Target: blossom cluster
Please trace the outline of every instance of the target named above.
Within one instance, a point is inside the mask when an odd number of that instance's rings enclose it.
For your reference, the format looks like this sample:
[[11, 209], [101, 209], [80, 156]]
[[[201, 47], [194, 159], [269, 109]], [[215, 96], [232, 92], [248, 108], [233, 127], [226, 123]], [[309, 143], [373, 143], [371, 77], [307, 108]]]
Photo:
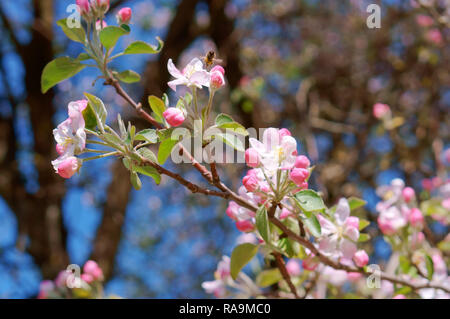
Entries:
[[83, 115], [83, 111], [87, 108], [88, 100], [79, 100], [68, 104], [68, 118], [58, 125], [56, 129], [52, 132], [57, 143], [56, 150], [60, 157], [51, 162], [55, 170], [62, 178], [70, 178], [78, 171], [83, 161], [75, 156], [81, 154], [85, 148], [86, 141], [85, 122]]
[[38, 299], [59, 298], [76, 297], [80, 297], [84, 298], [93, 297], [99, 292], [98, 286], [104, 281], [103, 271], [94, 260], [88, 260], [83, 267], [83, 272], [78, 278], [72, 269], [62, 270], [58, 275], [55, 280], [45, 280], [41, 282], [38, 296], [37, 297]]

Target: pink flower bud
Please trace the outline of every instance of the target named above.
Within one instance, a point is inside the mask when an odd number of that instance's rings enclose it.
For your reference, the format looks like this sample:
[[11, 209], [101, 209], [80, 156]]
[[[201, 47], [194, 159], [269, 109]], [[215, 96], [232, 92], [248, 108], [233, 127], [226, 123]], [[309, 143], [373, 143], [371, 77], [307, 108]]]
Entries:
[[132, 9], [128, 7], [127, 7], [120, 9], [116, 17], [119, 25], [124, 24], [129, 24], [130, 21], [132, 16]]
[[51, 292], [55, 287], [54, 283], [52, 281], [48, 280], [45, 280], [40, 283], [39, 292], [38, 296], [36, 297], [39, 299], [46, 299], [48, 296], [49, 292]]
[[306, 156], [302, 155], [298, 156], [297, 157], [294, 166], [297, 168], [305, 168], [305, 169], [309, 167], [310, 165], [310, 161]]
[[88, 260], [83, 267], [83, 270], [85, 274], [88, 274], [92, 276], [94, 280], [103, 280], [103, 274], [102, 270], [95, 261], [89, 260]]
[[405, 187], [402, 191], [402, 195], [406, 203], [410, 202], [415, 196], [415, 190], [410, 187]]
[[287, 129], [285, 128], [281, 128], [279, 131], [280, 139], [285, 136], [292, 136], [291, 132]]
[[257, 151], [253, 148], [248, 148], [245, 152], [245, 160], [248, 166], [254, 168], [259, 166], [260, 164], [259, 155]]
[[433, 183], [431, 179], [423, 179], [422, 182], [422, 186], [425, 190], [430, 191], [433, 189]]
[[67, 179], [72, 177], [77, 171], [79, 167], [79, 164], [77, 158], [73, 156], [67, 158], [58, 165], [57, 172], [60, 176]]
[[289, 174], [290, 179], [297, 185], [299, 186], [303, 184], [308, 176], [309, 176], [309, 172], [307, 169], [301, 168], [293, 168]]
[[437, 29], [430, 29], [426, 34], [426, 38], [428, 41], [433, 43], [437, 45], [441, 45], [443, 42], [443, 38], [441, 32]]
[[413, 208], [410, 210], [409, 219], [409, 220], [412, 226], [415, 227], [420, 227], [423, 225], [424, 219], [422, 212], [417, 208]]
[[96, 9], [103, 13], [106, 13], [108, 11], [110, 4], [110, 0], [95, 0], [94, 3]]
[[104, 21], [98, 20], [96, 23], [96, 30], [100, 30], [107, 27], [107, 23]]
[[173, 107], [169, 107], [166, 111], [163, 112], [163, 115], [166, 120], [171, 126], [175, 127], [181, 125], [185, 120], [184, 112], [177, 108]]
[[242, 181], [244, 186], [248, 192], [253, 192], [256, 190], [257, 190], [259, 183], [258, 179], [254, 176], [252, 175], [248, 175], [244, 177]]
[[369, 258], [367, 254], [364, 250], [359, 250], [354, 254], [353, 259], [355, 263], [358, 267], [362, 267], [368, 264]]
[[286, 269], [290, 276], [299, 276], [301, 275], [301, 271], [300, 264], [297, 260], [293, 259], [290, 259], [286, 264]]
[[81, 279], [85, 282], [89, 284], [93, 282], [94, 280], [93, 276], [89, 274], [85, 273], [84, 272], [81, 276]]
[[359, 218], [354, 216], [349, 216], [345, 221], [345, 225], [350, 228], [359, 229]]
[[255, 227], [253, 223], [251, 221], [247, 220], [239, 220], [241, 221], [236, 221], [236, 226], [239, 231], [246, 232], [246, 233], [251, 232], [253, 231]]
[[223, 67], [219, 65], [214, 66], [211, 70], [211, 73], [218, 71], [219, 72], [224, 76], [225, 75], [225, 71]]
[[390, 113], [390, 108], [387, 104], [377, 103], [373, 106], [373, 114], [375, 118], [380, 119], [384, 117], [389, 113]]
[[306, 258], [302, 261], [302, 265], [304, 269], [310, 271], [314, 271], [317, 267], [319, 264], [318, 260], [316, 259], [314, 254], [312, 254]]
[[210, 74], [210, 88], [214, 90], [216, 90], [224, 86], [225, 82], [224, 76], [221, 71], [215, 70], [217, 71], [211, 71]]
[[392, 299], [407, 299], [406, 296], [403, 295], [403, 294], [399, 294], [397, 295]]
[[78, 5], [79, 9], [81, 15], [85, 15], [90, 12], [90, 5], [89, 0], [76, 0], [76, 4]]
[[416, 18], [416, 20], [417, 24], [423, 27], [430, 27], [432, 24], [433, 26], [434, 21], [431, 17], [427, 15], [419, 14]]

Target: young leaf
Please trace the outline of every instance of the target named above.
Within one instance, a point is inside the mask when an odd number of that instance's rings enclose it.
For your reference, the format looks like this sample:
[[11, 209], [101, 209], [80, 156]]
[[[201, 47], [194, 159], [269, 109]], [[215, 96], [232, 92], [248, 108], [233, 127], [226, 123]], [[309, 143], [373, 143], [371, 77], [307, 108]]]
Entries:
[[158, 47], [154, 47], [147, 43], [143, 41], [136, 41], [130, 44], [124, 51], [124, 55], [133, 54], [154, 54], [159, 53], [162, 48], [163, 42], [158, 38], [157, 37], [158, 43]]
[[83, 117], [85, 122], [85, 126], [86, 128], [94, 131], [97, 125], [97, 119], [95, 114], [91, 107], [86, 107], [82, 112]]
[[226, 114], [222, 113], [218, 115], [217, 116], [215, 120], [215, 124], [218, 126], [229, 123], [233, 123], [234, 121], [231, 116], [230, 116]]
[[150, 143], [157, 143], [158, 141], [158, 135], [156, 130], [152, 129], [144, 129], [136, 134], [135, 139], [136, 140], [142, 141], [146, 141]]
[[170, 155], [174, 146], [177, 144], [178, 144], [178, 140], [174, 140], [169, 138], [164, 140], [163, 140], [160, 145], [158, 153], [158, 161], [161, 165], [164, 164], [167, 159]]
[[230, 268], [231, 277], [235, 280], [241, 270], [256, 254], [258, 250], [258, 246], [253, 244], [248, 243], [244, 243], [234, 248], [234, 249], [231, 255]]
[[81, 64], [78, 60], [68, 57], [60, 57], [48, 63], [45, 67], [42, 74], [41, 81], [41, 90], [44, 94], [51, 88], [57, 84], [75, 75], [85, 68], [87, 65]]
[[243, 152], [245, 151], [244, 146], [242, 142], [236, 135], [228, 133], [219, 133], [215, 134], [215, 137], [218, 138], [223, 142], [228, 145], [232, 147], [238, 151]]
[[363, 230], [365, 228], [369, 225], [370, 225], [370, 221], [364, 219], [360, 219], [359, 222], [359, 231]]
[[121, 27], [113, 26], [107, 26], [100, 31], [99, 37], [101, 42], [106, 49], [110, 49], [110, 48], [114, 47], [120, 37], [129, 33], [130, 32]]
[[263, 238], [266, 243], [270, 243], [270, 233], [268, 216], [266, 207], [264, 205], [260, 206], [256, 213], [256, 227], [258, 230], [262, 238]]
[[138, 151], [139, 154], [146, 159], [154, 163], [157, 163], [157, 159], [154, 153], [149, 149], [145, 147], [141, 147]]
[[153, 178], [156, 184], [159, 185], [161, 180], [161, 176], [160, 175], [156, 169], [150, 166], [136, 166], [135, 165], [134, 170], [139, 173], [150, 177]]
[[89, 102], [89, 106], [91, 107], [95, 114], [97, 118], [98, 125], [101, 130], [103, 130], [103, 127], [106, 121], [107, 113], [106, 107], [105, 106], [101, 99], [95, 96], [88, 93], [84, 93]]
[[359, 198], [355, 197], [352, 197], [348, 198], [348, 203], [351, 211], [352, 211], [360, 207], [364, 206], [367, 202]]
[[61, 27], [66, 36], [73, 41], [74, 41], [85, 44], [86, 36], [84, 29], [80, 26], [79, 28], [73, 27], [69, 27], [67, 24], [67, 18], [65, 18], [58, 21], [57, 20], [57, 25]]
[[272, 268], [274, 269], [269, 269], [261, 271], [258, 275], [256, 279], [256, 284], [261, 287], [263, 288], [268, 287], [278, 282], [282, 279], [282, 276], [278, 268]]
[[313, 236], [318, 237], [322, 236], [321, 235], [321, 227], [320, 223], [317, 218], [313, 213], [309, 218], [302, 218], [303, 223]]
[[136, 190], [140, 190], [142, 186], [141, 180], [140, 179], [137, 173], [133, 171], [130, 175], [130, 180], [133, 186]]
[[365, 242], [369, 240], [370, 240], [370, 235], [366, 233], [360, 233], [360, 235], [358, 239], [358, 242]]
[[157, 97], [153, 95], [152, 95], [148, 97], [148, 101], [150, 105], [151, 108], [157, 117], [155, 118], [161, 122], [163, 122], [163, 113], [165, 110], [165, 105], [164, 101]]
[[76, 59], [76, 60], [81, 62], [84, 61], [92, 59], [92, 57], [88, 54], [84, 52], [80, 53]]
[[139, 74], [134, 71], [131, 70], [127, 70], [116, 74], [116, 78], [125, 83], [132, 83], [139, 82], [141, 78]]
[[431, 282], [434, 272], [434, 264], [432, 258], [428, 255], [426, 255], [425, 258], [427, 273], [428, 280], [430, 280]]
[[326, 207], [321, 197], [315, 191], [311, 190], [303, 190], [299, 192], [297, 192], [294, 196], [294, 198], [296, 202], [304, 212], [306, 212], [323, 211]]

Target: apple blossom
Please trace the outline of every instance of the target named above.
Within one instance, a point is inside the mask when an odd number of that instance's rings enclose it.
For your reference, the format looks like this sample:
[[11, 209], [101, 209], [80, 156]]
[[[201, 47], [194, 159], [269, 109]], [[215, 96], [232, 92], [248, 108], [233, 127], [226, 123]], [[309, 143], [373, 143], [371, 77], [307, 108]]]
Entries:
[[392, 235], [396, 233], [400, 229], [407, 225], [407, 220], [401, 211], [395, 206], [391, 206], [385, 210], [381, 211], [377, 220], [380, 228], [384, 235]]
[[177, 108], [173, 107], [168, 107], [163, 113], [163, 115], [166, 120], [171, 126], [175, 127], [179, 126], [185, 121], [185, 117], [183, 111]]
[[244, 186], [249, 192], [253, 192], [258, 189], [259, 183], [259, 182], [255, 176], [251, 175], [248, 175], [243, 178], [242, 182]]
[[128, 7], [123, 7], [125, 8], [120, 9], [116, 17], [119, 25], [124, 24], [129, 24], [130, 21], [132, 16], [132, 9]]
[[56, 159], [58, 160], [52, 161], [52, 163], [56, 172], [62, 177], [67, 179], [72, 177], [79, 169], [80, 168], [80, 164], [79, 160], [75, 157], [74, 156], [70, 156], [68, 157], [64, 157]]
[[211, 72], [216, 72], [216, 71], [220, 72], [224, 77], [225, 73], [225, 69], [222, 66], [218, 65], [217, 65], [213, 67], [210, 72], [213, 73]]
[[319, 249], [326, 255], [333, 257], [341, 258], [341, 262], [347, 263], [351, 260], [357, 249], [355, 242], [356, 243], [359, 237], [359, 229], [353, 225], [352, 221], [347, 222], [350, 214], [350, 208], [347, 200], [342, 197], [339, 201], [334, 214], [335, 219], [334, 223], [320, 214], [317, 215], [322, 229], [322, 234], [320, 238], [318, 238]]
[[290, 172], [289, 176], [292, 181], [299, 186], [303, 184], [308, 177], [309, 176], [309, 172], [307, 169], [301, 168], [293, 168]]
[[441, 32], [440, 33], [439, 29], [430, 29], [426, 34], [426, 39], [436, 45], [441, 45], [443, 42], [443, 38]]
[[89, 260], [88, 260], [83, 267], [83, 270], [85, 274], [87, 274], [91, 275], [94, 280], [103, 280], [103, 272], [102, 270], [95, 261]]
[[193, 58], [185, 67], [181, 72], [176, 68], [171, 59], [168, 60], [168, 70], [171, 75], [177, 79], [168, 82], [168, 85], [172, 90], [176, 91], [176, 87], [179, 85], [185, 85], [192, 88], [192, 87], [201, 88], [204, 86], [209, 87], [210, 83], [210, 74], [204, 69], [202, 61], [197, 58]]
[[434, 24], [434, 20], [429, 16], [427, 15], [419, 14], [418, 16], [417, 14], [416, 20], [417, 24], [418, 24], [423, 27], [429, 27], [433, 25]]
[[220, 88], [225, 85], [225, 81], [224, 76], [222, 72], [218, 70], [216, 70], [210, 72], [210, 82], [209, 86], [211, 90], [216, 90]]

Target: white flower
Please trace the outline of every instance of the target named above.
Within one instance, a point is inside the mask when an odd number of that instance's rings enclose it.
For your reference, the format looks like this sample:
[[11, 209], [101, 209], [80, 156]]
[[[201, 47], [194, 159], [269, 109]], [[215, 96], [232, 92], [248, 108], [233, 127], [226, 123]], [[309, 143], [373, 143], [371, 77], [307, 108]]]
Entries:
[[258, 141], [257, 139], [252, 138], [248, 139], [251, 145], [258, 153], [260, 157], [262, 165], [269, 175], [274, 174], [278, 168], [283, 169], [289, 169], [294, 166], [296, 158], [296, 151], [297, 145], [296, 141], [293, 137], [285, 135], [281, 136], [278, 129], [274, 128], [269, 128], [264, 131], [263, 138], [263, 142]]
[[177, 79], [168, 82], [169, 87], [175, 91], [177, 85], [185, 85], [189, 87], [193, 87], [202, 88], [202, 86], [209, 87], [210, 81], [210, 74], [203, 67], [203, 63], [197, 58], [193, 58], [185, 67], [181, 72], [176, 68], [171, 59], [168, 60], [168, 70], [171, 75]]
[[360, 235], [355, 217], [350, 217], [350, 208], [347, 200], [343, 198], [339, 200], [334, 216], [335, 218], [335, 223], [332, 222], [319, 214], [317, 216], [321, 225], [321, 236], [318, 240], [320, 250], [326, 255], [339, 258], [340, 257], [345, 258], [341, 261], [349, 263], [357, 249], [356, 243]]

